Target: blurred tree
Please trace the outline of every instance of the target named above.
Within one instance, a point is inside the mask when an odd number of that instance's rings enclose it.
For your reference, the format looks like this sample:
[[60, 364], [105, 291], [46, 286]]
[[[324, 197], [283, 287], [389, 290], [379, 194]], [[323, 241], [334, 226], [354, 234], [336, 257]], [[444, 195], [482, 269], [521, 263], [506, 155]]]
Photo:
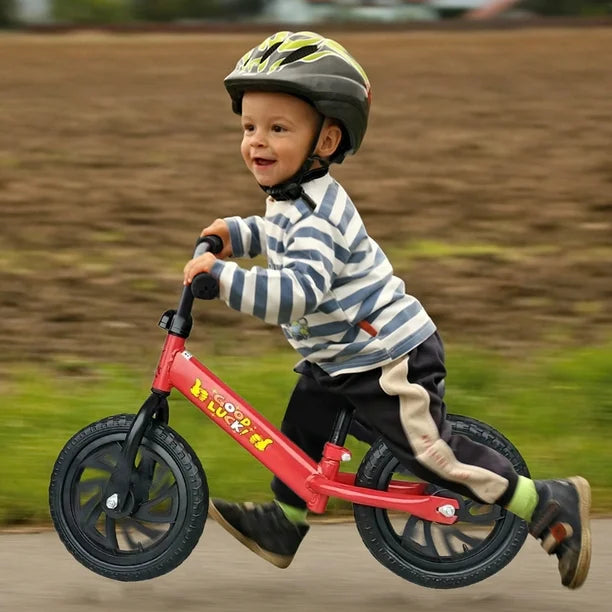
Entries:
[[612, 13], [612, 2], [609, 0], [525, 0], [522, 4], [526, 9], [542, 15], [556, 16], [565, 15], [603, 15]]
[[[53, 0], [53, 16], [57, 21], [76, 23], [114, 23], [136, 19], [161, 22], [183, 19], [238, 19], [259, 14], [267, 0]], [[10, 15], [8, 8], [14, 0], [0, 0], [0, 27], [4, 22], [9, 23]]]
[[0, 28], [8, 27], [13, 24], [15, 15], [14, 10], [14, 0], [0, 0]]
[[115, 23], [131, 20], [131, 13], [129, 5], [125, 0], [53, 0], [53, 16], [57, 21], [75, 23]]
[[167, 21], [177, 17], [182, 11], [185, 0], [132, 0], [132, 7], [134, 18], [150, 21]]
[[177, 19], [209, 19], [213, 18], [234, 19], [256, 15], [263, 9], [266, 0], [132, 0], [133, 13], [136, 18], [153, 21], [167, 21]]

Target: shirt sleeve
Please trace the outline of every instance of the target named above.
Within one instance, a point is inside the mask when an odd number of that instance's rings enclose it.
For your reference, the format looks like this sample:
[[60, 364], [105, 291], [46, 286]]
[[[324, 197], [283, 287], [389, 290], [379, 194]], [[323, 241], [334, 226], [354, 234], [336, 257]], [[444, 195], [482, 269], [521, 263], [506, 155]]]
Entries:
[[243, 218], [236, 216], [223, 219], [228, 225], [230, 236], [230, 240], [234, 257], [254, 257], [258, 255], [266, 255], [266, 238], [264, 220], [258, 216], [254, 216]]
[[269, 323], [276, 324], [288, 323], [316, 310], [331, 287], [340, 267], [345, 263], [336, 255], [346, 251], [345, 241], [340, 231], [326, 220], [309, 217], [306, 222], [295, 224], [288, 237], [281, 269], [266, 269], [256, 266], [249, 270], [242, 269], [234, 262], [217, 260], [210, 273], [219, 280], [220, 296], [231, 308], [257, 317]]

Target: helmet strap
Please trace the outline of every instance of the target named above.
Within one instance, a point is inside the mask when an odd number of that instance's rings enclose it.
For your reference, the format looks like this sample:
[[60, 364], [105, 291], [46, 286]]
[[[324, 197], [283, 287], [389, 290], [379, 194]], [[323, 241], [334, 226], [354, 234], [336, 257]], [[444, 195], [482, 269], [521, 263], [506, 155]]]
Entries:
[[[276, 200], [296, 200], [302, 198], [309, 206], [313, 211], [316, 206], [312, 199], [304, 192], [303, 183], [319, 178], [327, 174], [329, 166], [329, 160], [324, 159], [314, 153], [315, 152], [323, 127], [325, 117], [320, 115], [319, 125], [312, 143], [309, 152], [304, 161], [296, 173], [285, 181], [273, 186], [260, 185], [261, 189]], [[319, 162], [321, 166], [312, 170], [312, 166], [315, 161]]]

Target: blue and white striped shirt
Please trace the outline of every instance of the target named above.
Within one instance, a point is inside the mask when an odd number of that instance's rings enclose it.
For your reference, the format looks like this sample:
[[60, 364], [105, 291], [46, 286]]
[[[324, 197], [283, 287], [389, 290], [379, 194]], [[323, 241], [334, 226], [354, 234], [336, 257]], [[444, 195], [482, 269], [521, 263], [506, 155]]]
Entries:
[[[265, 217], [226, 217], [234, 257], [265, 255], [268, 261], [268, 269], [256, 266], [249, 270], [239, 267], [235, 262], [217, 260], [210, 273], [219, 280], [221, 298], [232, 308], [256, 316], [271, 324], [280, 324], [289, 342], [306, 360], [317, 364], [330, 375], [344, 374], [372, 369], [401, 357], [427, 339], [437, 329], [422, 305], [413, 297], [406, 294], [403, 281], [394, 275], [391, 264], [377, 243], [368, 236], [359, 214], [345, 191], [330, 175], [326, 175], [303, 185], [304, 189], [316, 205], [314, 212], [301, 198], [295, 201], [277, 201], [268, 196]], [[375, 336], [358, 326], [363, 320], [375, 329]]]

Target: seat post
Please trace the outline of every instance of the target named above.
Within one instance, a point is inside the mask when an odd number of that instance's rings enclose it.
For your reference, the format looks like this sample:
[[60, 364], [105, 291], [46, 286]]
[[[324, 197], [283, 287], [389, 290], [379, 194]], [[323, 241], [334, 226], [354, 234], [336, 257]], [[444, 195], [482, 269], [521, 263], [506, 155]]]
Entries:
[[338, 412], [329, 442], [339, 446], [343, 446], [346, 440], [352, 419], [353, 412], [353, 408], [347, 407], [341, 407]]
[[[342, 461], [347, 461], [351, 459], [351, 452], [343, 446], [349, 431], [350, 425], [352, 421], [353, 408], [344, 406], [338, 411], [329, 442], [325, 444], [318, 469], [319, 475], [329, 481], [335, 481]], [[310, 511], [318, 513], [324, 512], [329, 498], [329, 496], [323, 493], [313, 491], [313, 497], [307, 501], [307, 506]]]

